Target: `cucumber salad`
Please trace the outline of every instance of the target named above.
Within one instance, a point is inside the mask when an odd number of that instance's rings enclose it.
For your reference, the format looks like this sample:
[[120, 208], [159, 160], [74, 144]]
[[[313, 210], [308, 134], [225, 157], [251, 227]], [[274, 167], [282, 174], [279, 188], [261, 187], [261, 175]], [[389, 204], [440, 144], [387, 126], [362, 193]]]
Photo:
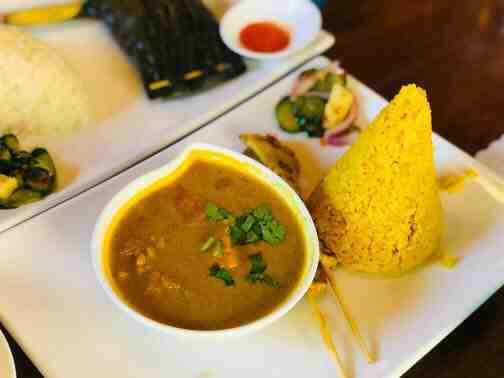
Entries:
[[347, 85], [347, 73], [339, 66], [339, 62], [334, 62], [322, 69], [309, 69], [300, 74], [289, 95], [281, 99], [276, 106], [275, 113], [280, 128], [289, 133], [306, 132], [308, 136], [321, 138], [323, 144], [339, 146], [350, 144], [354, 139], [359, 129], [355, 124], [358, 112], [358, 103], [357, 98]]
[[21, 150], [18, 139], [14, 134], [5, 134], [0, 139], [0, 209], [10, 209], [19, 207], [26, 204], [38, 201], [54, 191], [56, 186], [56, 169], [53, 161], [47, 150], [43, 148], [36, 148], [29, 152]]

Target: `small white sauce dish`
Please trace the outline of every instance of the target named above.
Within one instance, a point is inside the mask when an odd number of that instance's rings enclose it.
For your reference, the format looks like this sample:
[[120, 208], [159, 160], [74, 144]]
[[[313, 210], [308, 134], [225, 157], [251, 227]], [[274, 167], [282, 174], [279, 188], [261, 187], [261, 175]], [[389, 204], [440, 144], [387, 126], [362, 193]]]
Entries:
[[[176, 336], [210, 337], [241, 336], [257, 331], [279, 319], [292, 309], [303, 297], [309, 288], [315, 276], [319, 260], [319, 242], [315, 226], [309, 213], [303, 201], [287, 183], [269, 169], [252, 159], [242, 154], [217, 146], [197, 143], [191, 145], [178, 157], [166, 165], [134, 180], [115, 195], [105, 207], [98, 219], [93, 233], [91, 249], [93, 265], [100, 284], [111, 299], [121, 310], [145, 326], [163, 333]], [[107, 233], [117, 214], [132, 198], [175, 173], [180, 166], [193, 157], [202, 154], [209, 157], [214, 161], [231, 161], [268, 186], [286, 201], [299, 223], [304, 236], [305, 249], [306, 253], [304, 267], [301, 277], [286, 299], [271, 312], [265, 316], [254, 321], [237, 327], [219, 330], [190, 330], [164, 324], [148, 318], [126, 303], [115, 290], [109, 267], [106, 261], [106, 239]]]
[[[277, 59], [285, 57], [294, 53], [304, 48], [316, 38], [317, 34], [321, 31], [322, 23], [322, 19], [320, 11], [316, 5], [310, 0], [242, 0], [228, 10], [220, 21], [220, 35], [225, 44], [232, 50], [245, 57], [263, 60]], [[280, 51], [271, 53], [265, 53], [252, 51], [243, 46], [240, 40], [240, 31], [250, 23], [268, 21], [275, 23], [289, 31], [291, 39], [289, 45], [284, 49]]]

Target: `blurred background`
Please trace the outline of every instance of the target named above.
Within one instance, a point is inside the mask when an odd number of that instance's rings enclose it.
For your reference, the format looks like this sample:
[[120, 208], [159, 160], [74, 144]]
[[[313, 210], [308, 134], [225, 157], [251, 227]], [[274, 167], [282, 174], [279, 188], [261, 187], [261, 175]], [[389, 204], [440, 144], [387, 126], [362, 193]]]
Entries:
[[381, 94], [390, 99], [401, 85], [410, 82], [415, 82], [428, 91], [432, 107], [435, 130], [450, 141], [470, 153], [474, 153], [500, 136], [504, 131], [504, 126], [501, 121], [504, 115], [504, 1], [500, 0], [386, 0], [328, 0], [324, 8], [324, 27], [336, 35], [336, 44], [327, 54], [333, 58], [338, 58], [351, 73]]

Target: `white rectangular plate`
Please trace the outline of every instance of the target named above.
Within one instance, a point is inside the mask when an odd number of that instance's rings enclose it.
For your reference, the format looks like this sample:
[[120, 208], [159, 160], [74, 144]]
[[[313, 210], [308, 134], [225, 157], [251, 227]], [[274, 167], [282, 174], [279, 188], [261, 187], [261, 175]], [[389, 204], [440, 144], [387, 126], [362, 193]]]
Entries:
[[[309, 139], [302, 135], [291, 136], [280, 132], [274, 118], [273, 109], [278, 100], [287, 93], [296, 77], [292, 75], [182, 141], [100, 185], [0, 235], [0, 318], [47, 378], [129, 377], [176, 378], [337, 377], [337, 372], [322, 342], [308, 305], [303, 301], [285, 317], [261, 332], [243, 339], [199, 342], [189, 339], [178, 339], [148, 330], [125, 315], [113, 305], [99, 285], [92, 268], [90, 252], [90, 239], [97, 216], [114, 194], [134, 178], [167, 163], [191, 142], [206, 142], [238, 150], [244, 149], [237, 136], [241, 133], [274, 133], [289, 141], [301, 158], [304, 191], [309, 193], [324, 171], [343, 153], [342, 149], [320, 146], [318, 139]], [[503, 206], [491, 197], [475, 182], [469, 182], [460, 193], [442, 196], [446, 219], [446, 230], [442, 249], [461, 257], [460, 263], [450, 271], [433, 262], [404, 277], [391, 279], [369, 278], [336, 270], [335, 275], [341, 290], [379, 362], [368, 366], [359, 350], [329, 293], [321, 300], [347, 371], [354, 377], [398, 377], [426, 353], [502, 285], [504, 278], [504, 258], [502, 251], [504, 219]], [[492, 173], [442, 138], [434, 136], [438, 174], [473, 166], [485, 179], [500, 182]], [[382, 98], [355, 80], [350, 83], [362, 102], [361, 125], [373, 118], [386, 103]], [[328, 61], [319, 57], [307, 67], [321, 67]]]
[[54, 158], [58, 172], [58, 191], [37, 203], [12, 210], [0, 210], [0, 232], [69, 198], [166, 146], [222, 114], [267, 86], [304, 62], [328, 49], [334, 42], [333, 35], [323, 32], [304, 50], [283, 60], [260, 63], [256, 61], [247, 61], [248, 71], [239, 77], [209, 90], [191, 96], [165, 101], [149, 101], [146, 97], [140, 80], [135, 69], [120, 50], [102, 23], [92, 21], [76, 20], [61, 24], [30, 29], [35, 35], [57, 49], [72, 65], [83, 80], [97, 114], [98, 122], [84, 129], [73, 131], [61, 136], [22, 138], [21, 143], [27, 148], [36, 145], [46, 147]]

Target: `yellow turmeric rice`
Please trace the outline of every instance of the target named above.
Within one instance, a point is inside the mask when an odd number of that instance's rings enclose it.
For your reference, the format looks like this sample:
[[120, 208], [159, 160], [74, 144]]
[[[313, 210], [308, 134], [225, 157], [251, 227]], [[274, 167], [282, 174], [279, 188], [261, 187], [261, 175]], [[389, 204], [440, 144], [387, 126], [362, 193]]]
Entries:
[[333, 255], [336, 261], [351, 270], [372, 273], [401, 274], [419, 265], [435, 252], [440, 242], [443, 227], [441, 206], [435, 174], [433, 155], [431, 118], [430, 108], [424, 91], [413, 84], [402, 88], [400, 92], [393, 100], [362, 133], [354, 144], [341, 159], [336, 162], [311, 196], [309, 204], [325, 254]]

